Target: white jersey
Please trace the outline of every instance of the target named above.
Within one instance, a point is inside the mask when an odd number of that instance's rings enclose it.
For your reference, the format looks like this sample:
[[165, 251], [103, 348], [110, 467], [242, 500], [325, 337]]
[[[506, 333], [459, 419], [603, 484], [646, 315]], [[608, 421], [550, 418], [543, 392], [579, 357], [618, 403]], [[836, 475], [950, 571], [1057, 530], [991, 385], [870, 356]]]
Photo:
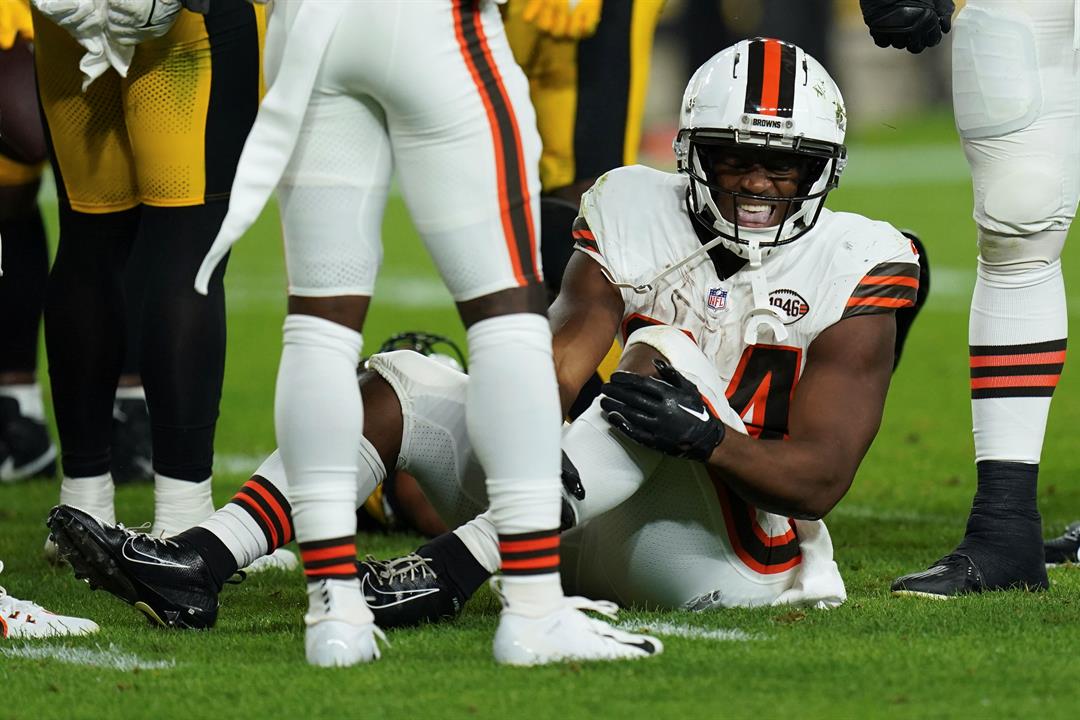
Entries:
[[[622, 342], [637, 328], [650, 324], [670, 325], [686, 332], [713, 363], [727, 387], [727, 398], [753, 436], [781, 437], [786, 433], [788, 402], [806, 361], [807, 350], [818, 335], [841, 319], [913, 306], [918, 285], [918, 260], [911, 242], [889, 224], [849, 213], [838, 213], [823, 209], [815, 226], [801, 238], [768, 254], [761, 263], [767, 282], [769, 301], [783, 319], [788, 335], [782, 342], [762, 342], [748, 347], [744, 341], [744, 320], [754, 303], [747, 272], [736, 271], [724, 278], [710, 253], [662, 278], [648, 294], [620, 287], [625, 308], [621, 332]], [[641, 285], [685, 257], [713, 237], [693, 221], [687, 209], [688, 178], [636, 165], [607, 172], [583, 198], [575, 233], [576, 247], [598, 262], [613, 282]]]

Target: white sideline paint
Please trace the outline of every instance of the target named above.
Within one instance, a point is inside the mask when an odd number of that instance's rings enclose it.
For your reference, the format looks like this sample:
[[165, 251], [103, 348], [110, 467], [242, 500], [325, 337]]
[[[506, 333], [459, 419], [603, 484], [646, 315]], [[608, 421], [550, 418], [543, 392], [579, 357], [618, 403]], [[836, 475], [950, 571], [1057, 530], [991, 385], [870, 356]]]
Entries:
[[642, 632], [665, 636], [672, 636], [693, 639], [719, 641], [733, 641], [740, 642], [761, 639], [760, 637], [738, 629], [707, 629], [689, 625], [660, 622], [643, 622], [623, 621], [616, 624], [617, 628], [630, 632]]
[[68, 664], [130, 672], [137, 670], [151, 670], [170, 669], [176, 666], [175, 660], [147, 660], [126, 652], [110, 644], [107, 648], [74, 647], [63, 645], [29, 645], [7, 648], [0, 648], [0, 655], [13, 658], [36, 660], [53, 660]]

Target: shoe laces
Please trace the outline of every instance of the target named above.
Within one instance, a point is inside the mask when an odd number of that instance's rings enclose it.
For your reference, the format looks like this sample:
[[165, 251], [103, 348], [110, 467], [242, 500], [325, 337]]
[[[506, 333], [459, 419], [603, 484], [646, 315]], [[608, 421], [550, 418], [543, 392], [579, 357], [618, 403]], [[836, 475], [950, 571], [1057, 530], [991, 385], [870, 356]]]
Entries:
[[566, 599], [568, 606], [580, 611], [589, 611], [597, 613], [606, 617], [611, 620], [616, 620], [618, 612], [620, 608], [615, 602], [604, 600], [595, 600], [579, 596], [568, 596]]
[[380, 561], [370, 555], [365, 556], [365, 561], [374, 568], [379, 576], [384, 582], [391, 583], [396, 580], [405, 580], [412, 581], [429, 577], [437, 580], [438, 574], [431, 567], [428, 559], [414, 553], [413, 553], [386, 561]]
[[[0, 613], [9, 618], [14, 619], [21, 613], [25, 614], [27, 622], [34, 622], [33, 614], [49, 614], [47, 610], [33, 601], [19, 599], [10, 595], [3, 586], [0, 586]], [[2, 573], [5, 564], [0, 560], [0, 573]]]

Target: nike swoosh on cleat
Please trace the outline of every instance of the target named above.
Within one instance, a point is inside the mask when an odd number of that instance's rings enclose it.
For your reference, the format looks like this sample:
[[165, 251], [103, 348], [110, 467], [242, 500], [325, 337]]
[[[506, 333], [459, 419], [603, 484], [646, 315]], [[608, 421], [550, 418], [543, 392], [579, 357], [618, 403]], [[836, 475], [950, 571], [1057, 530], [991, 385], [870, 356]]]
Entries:
[[177, 568], [184, 569], [190, 569], [190, 566], [154, 557], [143, 552], [134, 547], [133, 542], [134, 538], [128, 538], [122, 547], [121, 552], [122, 556], [128, 561], [146, 565]]
[[698, 411], [693, 410], [681, 404], [677, 406], [692, 416], [703, 422], [707, 421], [709, 417], [707, 410], [703, 408], [702, 410]]
[[[439, 592], [440, 588], [435, 588], [393, 591], [389, 592], [380, 590], [371, 585], [369, 575], [364, 575], [361, 585], [361, 590], [369, 607], [374, 608], [384, 608], [391, 607], [422, 598]], [[380, 597], [395, 598], [395, 601], [382, 604], [375, 604]], [[374, 595], [368, 595], [369, 590]]]
[[620, 639], [612, 635], [606, 634], [601, 634], [602, 636], [610, 639], [620, 644], [625, 645], [643, 650], [646, 654], [654, 654], [656, 650], [656, 646], [652, 643], [646, 640], [642, 640], [635, 642], [628, 641]]

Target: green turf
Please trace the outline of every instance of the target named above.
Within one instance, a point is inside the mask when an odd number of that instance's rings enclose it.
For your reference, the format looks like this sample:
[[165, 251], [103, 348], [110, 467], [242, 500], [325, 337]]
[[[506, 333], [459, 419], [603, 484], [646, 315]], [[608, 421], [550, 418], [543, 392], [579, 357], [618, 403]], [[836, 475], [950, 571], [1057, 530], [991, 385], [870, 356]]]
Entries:
[[[1079, 705], [1080, 568], [1052, 569], [1053, 591], [1039, 595], [997, 594], [943, 603], [888, 597], [890, 579], [932, 561], [959, 539], [973, 487], [966, 353], [966, 304], [973, 281], [974, 241], [968, 181], [948, 172], [913, 175], [909, 152], [940, 152], [946, 171], [958, 156], [949, 122], [934, 116], [869, 129], [852, 144], [874, 160], [833, 196], [832, 204], [920, 230], [934, 262], [934, 289], [893, 384], [883, 428], [850, 493], [828, 519], [851, 600], [834, 612], [761, 609], [699, 615], [627, 613], [630, 619], [744, 631], [750, 639], [722, 641], [668, 637], [666, 654], [654, 660], [614, 665], [573, 665], [525, 671], [495, 667], [489, 654], [497, 607], [486, 590], [454, 625], [390, 633], [391, 646], [377, 665], [338, 671], [314, 670], [303, 663], [301, 618], [304, 598], [300, 575], [268, 574], [224, 590], [220, 624], [208, 633], [165, 632], [148, 627], [140, 615], [103, 593], [90, 593], [64, 570], [47, 568], [40, 558], [44, 515], [57, 496], [55, 484], [38, 482], [0, 489], [0, 557], [9, 565], [1, 580], [13, 593], [98, 620], [104, 631], [94, 639], [47, 641], [47, 645], [123, 650], [147, 661], [173, 660], [172, 668], [123, 672], [0, 656], [0, 718], [197, 718], [206, 717], [521, 718], [875, 717], [1073, 717]], [[247, 463], [273, 447], [271, 402], [283, 311], [283, 276], [276, 220], [268, 216], [236, 249], [229, 271], [230, 311], [228, 369], [217, 445], [221, 466], [214, 485], [220, 502], [247, 476]], [[388, 210], [384, 274], [365, 335], [370, 348], [393, 331], [419, 327], [463, 338], [447, 296], [430, 291], [432, 269], [396, 200]], [[1080, 386], [1067, 371], [1057, 392], [1042, 470], [1040, 501], [1048, 529], [1057, 530], [1080, 515], [1080, 462], [1072, 429], [1080, 424]], [[134, 525], [150, 518], [149, 489], [124, 487], [117, 496], [120, 518]], [[362, 548], [377, 554], [410, 549], [412, 537], [364, 537]], [[1080, 277], [1075, 256], [1066, 259], [1066, 275]]]

